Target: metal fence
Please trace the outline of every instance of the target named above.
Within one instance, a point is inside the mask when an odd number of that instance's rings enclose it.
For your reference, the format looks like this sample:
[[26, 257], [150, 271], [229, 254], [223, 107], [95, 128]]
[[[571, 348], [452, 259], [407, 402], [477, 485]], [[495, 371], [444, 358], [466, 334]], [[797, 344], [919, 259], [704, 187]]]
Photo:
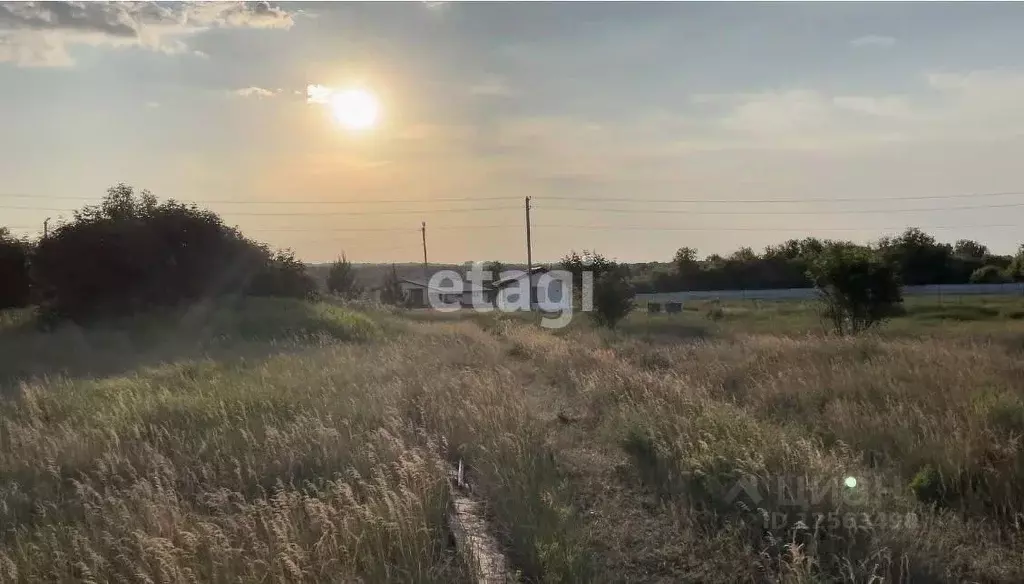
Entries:
[[[684, 303], [691, 300], [773, 300], [796, 299], [812, 300], [817, 298], [817, 290], [813, 288], [793, 288], [789, 289], [686, 291], [679, 292], [635, 294], [635, 302], [640, 303], [665, 304], [670, 303]], [[902, 289], [905, 296], [933, 297], [937, 298], [976, 295], [1024, 296], [1024, 282], [1020, 283], [994, 284], [970, 284], [907, 286]]]

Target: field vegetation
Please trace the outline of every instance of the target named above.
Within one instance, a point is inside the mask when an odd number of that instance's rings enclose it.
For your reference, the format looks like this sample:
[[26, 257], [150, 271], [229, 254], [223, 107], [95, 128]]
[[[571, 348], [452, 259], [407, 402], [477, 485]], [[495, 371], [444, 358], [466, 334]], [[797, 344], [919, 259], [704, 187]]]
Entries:
[[[1024, 302], [1020, 298], [907, 301], [906, 312], [872, 334], [846, 338], [827, 334], [813, 306], [802, 303], [705, 303], [675, 315], [630, 314], [615, 331], [596, 329], [583, 317], [561, 331], [540, 330], [527, 315], [449, 316], [284, 299], [220, 300], [169, 313], [38, 331], [29, 312], [5, 312], [0, 327], [0, 579], [14, 581], [470, 582], [471, 570], [453, 548], [447, 517], [454, 495], [448, 472], [462, 460], [472, 490], [521, 581], [793, 582], [946, 581], [1012, 582], [1024, 580], [1024, 450]], [[800, 485], [815, 485], [820, 496], [798, 493]]]

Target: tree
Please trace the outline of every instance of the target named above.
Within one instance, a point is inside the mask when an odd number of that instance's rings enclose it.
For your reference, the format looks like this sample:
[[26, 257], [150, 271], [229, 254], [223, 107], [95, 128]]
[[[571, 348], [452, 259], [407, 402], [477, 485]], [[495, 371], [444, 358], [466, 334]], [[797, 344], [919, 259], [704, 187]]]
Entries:
[[735, 251], [729, 258], [730, 260], [738, 262], [752, 262], [758, 258], [757, 254], [749, 247], [742, 247]]
[[972, 240], [960, 239], [954, 244], [953, 249], [954, 254], [960, 258], [983, 259], [989, 255], [989, 249], [984, 245]]
[[1024, 244], [1021, 244], [1016, 254], [1007, 268], [1006, 272], [1010, 279], [1015, 282], [1024, 282]]
[[269, 296], [314, 299], [317, 295], [317, 287], [315, 282], [308, 274], [305, 265], [294, 256], [294, 252], [290, 250], [282, 250], [271, 253], [263, 246], [266, 256], [262, 264], [253, 275], [248, 285], [243, 291], [247, 294], [255, 296]]
[[811, 265], [808, 276], [819, 290], [823, 306], [823, 316], [829, 321], [837, 334], [856, 334], [876, 326], [894, 314], [902, 302], [899, 278], [893, 266], [880, 260], [866, 250], [846, 247], [833, 247], [820, 255]]
[[986, 265], [974, 271], [969, 278], [970, 283], [975, 284], [985, 284], [1006, 283], [1012, 281], [1008, 274], [995, 265]]
[[353, 266], [347, 259], [344, 252], [341, 257], [332, 264], [328, 272], [326, 285], [329, 293], [334, 294], [346, 299], [352, 299], [358, 297], [362, 292], [362, 288], [357, 284], [357, 280]]
[[602, 327], [613, 328], [634, 309], [633, 291], [628, 281], [626, 273], [621, 267], [613, 264], [599, 276], [595, 278], [593, 294], [593, 309], [591, 316], [595, 323]]
[[879, 243], [878, 249], [884, 259], [897, 267], [904, 285], [919, 285], [948, 283], [951, 270], [952, 245], [936, 243], [935, 238], [917, 228], [909, 228], [896, 238], [883, 238]]
[[682, 247], [677, 250], [673, 258], [673, 263], [678, 267], [696, 264], [698, 260], [698, 251], [696, 248], [686, 247]]
[[0, 228], [0, 309], [26, 306], [30, 303], [31, 291], [29, 265], [29, 261], [32, 245], [26, 240], [13, 237], [6, 228]]
[[579, 286], [582, 281], [582, 274], [585, 272], [592, 272], [595, 283], [600, 277], [600, 276], [614, 268], [616, 264], [595, 251], [585, 250], [580, 254], [573, 250], [561, 259], [560, 264], [563, 269], [571, 273], [573, 276], [574, 285]]
[[380, 299], [381, 303], [396, 306], [402, 306], [405, 302], [405, 295], [402, 289], [400, 281], [394, 264], [392, 270], [386, 277], [381, 290]]
[[585, 250], [581, 254], [573, 250], [559, 261], [562, 269], [569, 272], [572, 276], [574, 296], [574, 303], [578, 305], [583, 285], [583, 274], [589, 272], [592, 276], [594, 284], [606, 273], [614, 268], [616, 264], [595, 251]]
[[43, 312], [49, 317], [77, 320], [132, 314], [145, 309], [183, 305], [207, 298], [231, 294], [267, 295], [307, 298], [315, 292], [315, 284], [302, 263], [289, 251], [272, 251], [265, 245], [249, 240], [235, 229], [225, 226], [218, 215], [206, 210], [172, 201], [160, 203], [147, 190], [137, 194], [131, 186], [120, 184], [111, 188], [101, 204], [76, 211], [73, 220], [58, 227], [38, 244], [34, 254], [31, 269]]

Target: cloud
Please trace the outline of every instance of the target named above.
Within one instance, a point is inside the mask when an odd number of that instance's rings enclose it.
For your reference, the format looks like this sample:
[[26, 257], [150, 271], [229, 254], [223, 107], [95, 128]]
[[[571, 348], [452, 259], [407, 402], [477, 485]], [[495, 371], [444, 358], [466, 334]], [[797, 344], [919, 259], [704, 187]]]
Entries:
[[150, 101], [145, 103], [145, 107], [152, 109], [158, 108], [160, 107], [160, 103], [155, 101]]
[[324, 104], [328, 103], [335, 92], [335, 89], [323, 85], [315, 84], [307, 85], [307, 103], [318, 104]]
[[513, 96], [517, 93], [509, 86], [505, 80], [497, 76], [489, 76], [468, 88], [471, 95], [482, 97], [509, 97]]
[[841, 95], [832, 98], [832, 102], [836, 107], [850, 111], [873, 116], [886, 117], [907, 117], [912, 115], [911, 105], [905, 96], [853, 96]]
[[896, 39], [892, 37], [879, 35], [867, 35], [851, 40], [849, 44], [853, 47], [858, 48], [888, 48], [894, 46], [896, 43]]
[[271, 90], [255, 86], [248, 87], [230, 91], [231, 95], [238, 97], [247, 98], [253, 97], [258, 98], [266, 98], [273, 97], [278, 94], [281, 90]]
[[127, 2], [20, 2], [16, 3], [0, 3], [0, 62], [11, 62], [19, 66], [68, 66], [74, 64], [68, 49], [76, 45], [122, 47], [137, 47], [172, 54], [193, 53], [182, 39], [211, 29], [265, 28], [290, 28], [294, 22], [291, 14], [266, 2], [191, 2], [187, 3]]
[[942, 72], [921, 75], [919, 90], [906, 94], [847, 95], [806, 88], [731, 95], [698, 96], [695, 102], [719, 108], [718, 112], [709, 114], [713, 131], [704, 134], [700, 141], [711, 143], [723, 140], [736, 146], [773, 149], [815, 149], [865, 146], [908, 141], [985, 140], [1016, 137], [1024, 121], [1024, 71], [996, 70], [981, 70], [958, 73]]

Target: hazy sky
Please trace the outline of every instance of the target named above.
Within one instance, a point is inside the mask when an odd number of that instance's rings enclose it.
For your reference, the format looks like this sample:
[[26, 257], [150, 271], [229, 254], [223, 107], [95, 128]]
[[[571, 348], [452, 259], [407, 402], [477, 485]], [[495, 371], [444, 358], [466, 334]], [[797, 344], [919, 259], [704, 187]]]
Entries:
[[[0, 3], [0, 223], [34, 234], [44, 219], [99, 199], [107, 187], [122, 180], [164, 198], [203, 201], [256, 239], [293, 248], [306, 261], [327, 261], [344, 250], [354, 261], [420, 261], [420, 221], [426, 221], [431, 261], [524, 260], [523, 196], [534, 197], [534, 257], [551, 261], [571, 249], [591, 248], [627, 261], [667, 260], [679, 246], [697, 247], [703, 256], [808, 235], [865, 241], [916, 224], [947, 241], [972, 237], [1008, 254], [1024, 237], [1024, 4], [840, 3], [794, 4], [644, 3], [160, 4]], [[306, 102], [309, 84], [370, 90], [380, 101], [381, 123], [369, 131], [350, 132], [334, 121], [329, 107]]]

